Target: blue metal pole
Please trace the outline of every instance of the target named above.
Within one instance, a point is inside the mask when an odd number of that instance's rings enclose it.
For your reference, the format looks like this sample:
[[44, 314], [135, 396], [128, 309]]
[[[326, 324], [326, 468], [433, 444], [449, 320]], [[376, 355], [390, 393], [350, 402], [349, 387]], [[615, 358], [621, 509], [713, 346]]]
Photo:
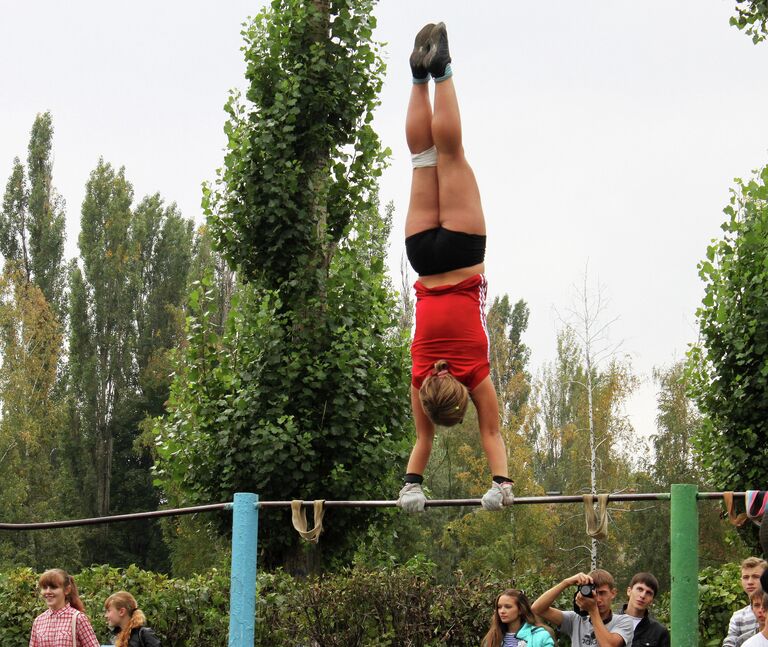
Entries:
[[233, 512], [233, 528], [231, 574], [229, 639], [228, 647], [253, 647], [254, 643], [257, 559], [258, 503], [258, 495], [250, 493], [236, 493], [234, 497]]

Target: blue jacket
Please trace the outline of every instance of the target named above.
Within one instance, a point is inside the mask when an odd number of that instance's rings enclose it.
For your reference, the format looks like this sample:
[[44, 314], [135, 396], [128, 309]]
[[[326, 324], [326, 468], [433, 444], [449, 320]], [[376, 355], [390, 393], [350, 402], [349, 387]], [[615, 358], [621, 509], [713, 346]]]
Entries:
[[533, 626], [526, 622], [521, 627], [516, 634], [517, 640], [524, 640], [528, 647], [554, 647], [554, 642], [552, 636], [545, 628], [537, 626]]

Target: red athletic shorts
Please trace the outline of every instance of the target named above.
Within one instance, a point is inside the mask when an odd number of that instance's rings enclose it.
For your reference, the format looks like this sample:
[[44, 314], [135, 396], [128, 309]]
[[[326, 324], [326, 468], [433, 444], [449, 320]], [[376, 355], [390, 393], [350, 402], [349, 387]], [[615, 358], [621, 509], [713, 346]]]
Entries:
[[489, 341], [485, 313], [487, 282], [484, 275], [478, 274], [457, 284], [428, 288], [418, 281], [413, 285], [416, 291], [416, 323], [414, 339], [411, 346], [412, 368], [412, 385], [419, 389], [426, 376], [430, 374], [437, 360], [447, 360], [449, 372], [472, 391], [489, 375]]

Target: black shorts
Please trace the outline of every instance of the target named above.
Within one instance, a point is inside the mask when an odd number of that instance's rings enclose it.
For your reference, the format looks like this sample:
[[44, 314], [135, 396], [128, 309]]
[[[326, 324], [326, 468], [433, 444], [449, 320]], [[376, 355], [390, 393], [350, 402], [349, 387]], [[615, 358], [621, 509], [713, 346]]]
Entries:
[[449, 230], [441, 227], [421, 231], [405, 239], [406, 251], [410, 263], [414, 270], [421, 276], [438, 274], [479, 264], [484, 262], [486, 243], [486, 235], [471, 234]]

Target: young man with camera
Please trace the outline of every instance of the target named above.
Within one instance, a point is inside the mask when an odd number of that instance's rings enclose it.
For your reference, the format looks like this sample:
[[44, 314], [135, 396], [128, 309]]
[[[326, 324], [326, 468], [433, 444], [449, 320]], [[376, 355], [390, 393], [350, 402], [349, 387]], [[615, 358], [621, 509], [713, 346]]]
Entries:
[[632, 620], [634, 627], [633, 641], [634, 647], [670, 647], [670, 635], [668, 629], [663, 625], [649, 616], [649, 609], [658, 593], [659, 584], [657, 579], [652, 573], [642, 572], [634, 575], [627, 589], [628, 602], [622, 607], [622, 613], [626, 614]]
[[[559, 627], [561, 632], [570, 635], [572, 647], [631, 647], [634, 628], [632, 620], [627, 615], [612, 614], [611, 607], [617, 592], [612, 574], [602, 569], [596, 569], [588, 574], [578, 573], [562, 581], [541, 595], [532, 605], [533, 612]], [[573, 586], [577, 587], [574, 599], [574, 611], [562, 611], [552, 606], [562, 592]]]

